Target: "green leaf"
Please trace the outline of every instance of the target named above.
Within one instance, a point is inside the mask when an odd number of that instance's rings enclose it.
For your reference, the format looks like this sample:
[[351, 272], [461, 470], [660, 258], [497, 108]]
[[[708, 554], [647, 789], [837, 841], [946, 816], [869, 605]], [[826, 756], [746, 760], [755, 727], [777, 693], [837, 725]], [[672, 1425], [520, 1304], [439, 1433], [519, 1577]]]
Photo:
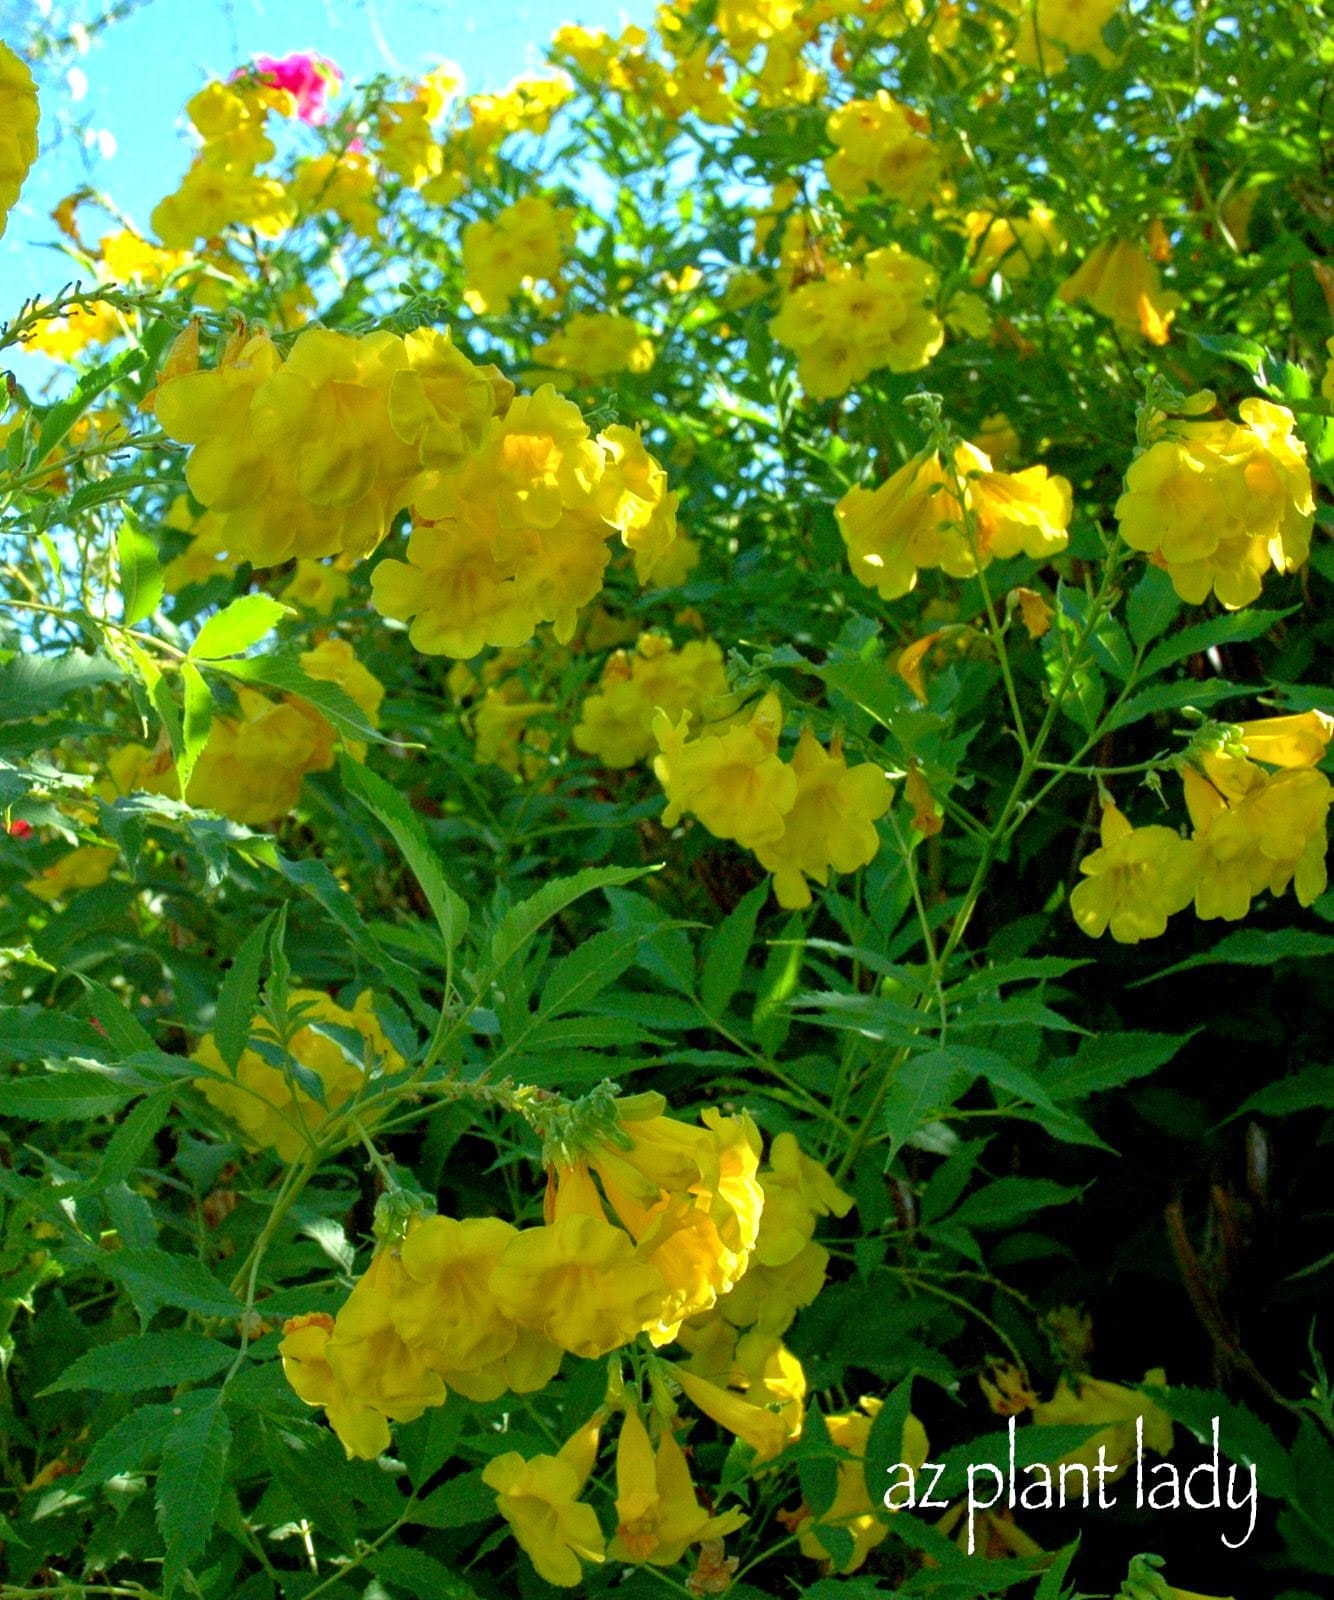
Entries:
[[[639, 940], [621, 931], [613, 929], [596, 934], [579, 945], [575, 950], [551, 966], [538, 1004], [538, 1018], [544, 1020], [587, 1006], [604, 989], [624, 973], [637, 960]], [[588, 1019], [599, 1023], [612, 1022], [618, 1019]]]
[[519, 951], [525, 949], [536, 932], [569, 905], [588, 894], [605, 887], [618, 887], [638, 880], [656, 869], [646, 868], [594, 867], [585, 869], [573, 875], [552, 880], [534, 895], [512, 907], [502, 916], [492, 932], [490, 943], [490, 959], [494, 968], [501, 968]]
[[253, 593], [239, 597], [205, 622], [189, 651], [189, 655], [196, 660], [214, 660], [240, 654], [270, 632], [280, 618], [291, 613], [290, 608], [267, 594]]
[[707, 1011], [715, 1018], [721, 1018], [740, 987], [747, 957], [754, 939], [757, 919], [769, 896], [769, 884], [766, 880], [748, 893], [734, 908], [707, 940], [700, 984], [700, 996]]
[[204, 1380], [226, 1369], [235, 1358], [235, 1352], [220, 1342], [195, 1333], [175, 1330], [122, 1338], [94, 1348], [73, 1362], [43, 1394], [85, 1389], [108, 1393], [128, 1394]]
[[231, 678], [262, 685], [301, 697], [314, 706], [335, 728], [343, 738], [369, 743], [394, 743], [370, 724], [362, 707], [342, 688], [334, 682], [311, 677], [300, 665], [298, 652], [280, 653], [226, 661], [217, 668]]
[[938, 1113], [952, 1105], [973, 1082], [974, 1073], [953, 1058], [951, 1051], [943, 1050], [912, 1056], [896, 1069], [891, 1080], [882, 1115], [883, 1128], [889, 1138], [889, 1159]]
[[259, 986], [259, 974], [274, 913], [269, 913], [248, 935], [239, 948], [222, 982], [214, 1018], [213, 1038], [225, 1065], [234, 1071], [247, 1044], [256, 1009]]
[[82, 1188], [88, 1193], [99, 1193], [128, 1178], [139, 1164], [148, 1145], [163, 1125], [171, 1110], [172, 1098], [170, 1093], [163, 1092], [150, 1095], [131, 1110], [116, 1131], [108, 1145], [100, 1166]]
[[81, 376], [69, 396], [49, 407], [44, 416], [36, 445], [31, 454], [30, 466], [34, 468], [46, 461], [48, 456], [64, 441], [75, 424], [97, 397], [109, 387], [142, 365], [145, 353], [140, 347], [123, 351], [110, 360], [94, 367]]
[[1225, 644], [1250, 641], [1268, 634], [1279, 621], [1292, 614], [1292, 610], [1269, 611], [1244, 608], [1186, 628], [1164, 640], [1150, 651], [1143, 664], [1142, 676], [1149, 677], [1171, 664]]
[[1283, 960], [1325, 958], [1334, 952], [1334, 937], [1317, 931], [1292, 928], [1269, 930], [1242, 928], [1228, 935], [1212, 948], [1166, 968], [1128, 987], [1138, 987], [1190, 969], [1217, 964], [1228, 964], [1259, 967], [1274, 965]]
[[156, 1489], [157, 1523], [167, 1548], [163, 1572], [163, 1594], [168, 1600], [191, 1564], [203, 1551], [212, 1532], [222, 1489], [232, 1432], [218, 1392], [211, 1403], [181, 1417], [165, 1438]]
[[176, 759], [176, 768], [182, 796], [186, 793], [195, 765], [207, 742], [212, 722], [212, 695], [207, 683], [194, 665], [188, 660], [181, 665], [184, 706], [181, 750]]
[[452, 951], [462, 939], [468, 920], [468, 907], [449, 883], [421, 820], [393, 787], [367, 768], [344, 755], [339, 758], [339, 771], [345, 786], [383, 825], [391, 835], [420, 886], [434, 915], [447, 951]]
[[839, 1470], [837, 1454], [818, 1404], [813, 1403], [807, 1410], [802, 1430], [802, 1445], [815, 1453], [803, 1452], [798, 1459], [798, 1477], [804, 1500], [818, 1520], [833, 1504], [837, 1493]]
[[[1010, 1454], [1010, 1433], [1009, 1429], [991, 1433], [955, 1446], [943, 1453], [940, 1459], [946, 1470], [935, 1493], [941, 1498], [953, 1497], [967, 1490], [967, 1467], [987, 1465], [1008, 1473]], [[1031, 1424], [1014, 1428], [1014, 1457], [1017, 1472], [1033, 1464], [1052, 1462], [1078, 1449], [1100, 1431], [1100, 1425], [1067, 1424], [1046, 1426]]]
[[293, 1425], [285, 1420], [275, 1427], [267, 1418], [264, 1433], [264, 1455], [272, 1481], [280, 1486], [299, 1515], [308, 1519], [319, 1532], [336, 1541], [341, 1551], [351, 1554], [357, 1543], [357, 1518], [342, 1449], [329, 1432], [302, 1421]]
[[496, 1493], [483, 1482], [482, 1471], [478, 1469], [460, 1474], [436, 1489], [412, 1510], [409, 1521], [437, 1529], [451, 1529], [491, 1520], [496, 1514]]
[[874, 1418], [868, 1435], [863, 1464], [863, 1472], [868, 1495], [873, 1506], [882, 1506], [890, 1484], [891, 1468], [903, 1460], [904, 1428], [911, 1410], [913, 1377], [909, 1375], [893, 1389]]
[[1218, 1391], [1185, 1386], [1166, 1388], [1140, 1384], [1140, 1391], [1162, 1408], [1173, 1420], [1185, 1426], [1199, 1439], [1211, 1443], [1214, 1418], [1218, 1419], [1220, 1452], [1232, 1461], [1256, 1467], [1260, 1490], [1267, 1495], [1288, 1500], [1299, 1498], [1289, 1453], [1268, 1428], [1244, 1406]]
[[1071, 1101], [1119, 1087], [1126, 1083], [1150, 1074], [1171, 1060], [1194, 1033], [1179, 1035], [1131, 1031], [1094, 1036], [1084, 1040], [1072, 1056], [1052, 1062], [1043, 1076], [1043, 1081], [1052, 1097], [1059, 1101]]
[[1179, 613], [1182, 603], [1176, 593], [1168, 574], [1160, 568], [1146, 565], [1144, 573], [1132, 592], [1126, 605], [1126, 619], [1132, 641], [1141, 650], [1162, 634]]
[[159, 1456], [169, 1434], [185, 1411], [212, 1402], [209, 1394], [186, 1392], [167, 1404], [140, 1405], [100, 1435], [91, 1447], [78, 1480], [79, 1488], [92, 1487], [118, 1475], [140, 1469]]
[[0, 722], [25, 722], [50, 711], [73, 693], [124, 677], [122, 669], [107, 657], [76, 650], [57, 656], [20, 652], [0, 666]]
[[1334, 1066], [1323, 1064], [1311, 1064], [1294, 1074], [1271, 1083], [1251, 1095], [1223, 1123], [1245, 1115], [1255, 1115], [1279, 1117], [1311, 1109], [1334, 1110]]
[[99, 1270], [125, 1287], [145, 1324], [162, 1307], [173, 1307], [207, 1316], [234, 1318], [240, 1315], [241, 1305], [197, 1258], [170, 1254], [156, 1249], [111, 1252], [98, 1259]]
[[[365, 1563], [377, 1579], [403, 1592], [413, 1600], [429, 1595], [432, 1600], [477, 1600], [477, 1591], [438, 1560], [411, 1546], [394, 1543], [379, 1551]], [[491, 1508], [494, 1515], [494, 1495]]]
[[[19, 1006], [0, 1006], [0, 1061], [39, 1061], [46, 1057], [97, 1057], [105, 1053], [108, 1042], [86, 1019], [54, 1011], [34, 1004]], [[35, 1078], [0, 1081], [0, 1112], [5, 1108], [4, 1093], [14, 1084], [41, 1081]]]
[[73, 1069], [11, 1078], [0, 1083], [0, 1114], [35, 1121], [68, 1121], [92, 1119], [118, 1110], [128, 1101], [142, 1094], [142, 1087], [116, 1080], [107, 1074], [89, 1070]]
[[1068, 1203], [1078, 1198], [1083, 1190], [1044, 1179], [1006, 1176], [995, 1180], [971, 1194], [955, 1209], [950, 1219], [953, 1224], [972, 1229], [998, 1229], [1007, 1228], [1027, 1218], [1037, 1211]]
[[1101, 729], [1104, 734], [1128, 726], [1149, 716], [1186, 707], [1205, 710], [1223, 701], [1257, 693], [1254, 686], [1233, 684], [1220, 679], [1201, 681], [1190, 680], [1155, 685], [1130, 697], [1108, 716]]
[[1206, 352], [1237, 364], [1256, 377], [1270, 358], [1265, 348], [1254, 340], [1231, 334], [1217, 335], [1206, 335], [1187, 331], [1187, 336]]
[[142, 529], [130, 513], [125, 511], [117, 536], [117, 557], [123, 608], [123, 621], [126, 626], [133, 626], [149, 617], [160, 603], [164, 590], [164, 580], [155, 543]]

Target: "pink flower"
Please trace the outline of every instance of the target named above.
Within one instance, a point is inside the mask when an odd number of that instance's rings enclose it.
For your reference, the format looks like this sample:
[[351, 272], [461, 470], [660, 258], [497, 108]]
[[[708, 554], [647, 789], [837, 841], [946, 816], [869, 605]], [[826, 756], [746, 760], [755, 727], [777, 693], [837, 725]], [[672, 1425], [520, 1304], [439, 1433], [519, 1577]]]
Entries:
[[264, 83], [289, 92], [296, 100], [296, 113], [299, 119], [311, 125], [320, 125], [326, 118], [326, 98], [341, 88], [341, 75], [333, 63], [313, 52], [298, 52], [281, 59], [265, 56], [256, 56], [253, 70]]

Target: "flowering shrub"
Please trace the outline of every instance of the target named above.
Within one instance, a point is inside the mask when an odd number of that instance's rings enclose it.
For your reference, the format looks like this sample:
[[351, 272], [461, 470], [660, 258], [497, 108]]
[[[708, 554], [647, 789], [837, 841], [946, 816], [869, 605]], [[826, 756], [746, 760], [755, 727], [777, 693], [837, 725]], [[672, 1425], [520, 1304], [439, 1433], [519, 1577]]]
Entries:
[[[1323, 2], [943, 5], [931, 0], [670, 0], [647, 28], [558, 30], [544, 71], [477, 93], [446, 65], [413, 82], [360, 81], [356, 63], [261, 55], [193, 95], [179, 183], [139, 220], [80, 190], [53, 214], [80, 278], [9, 313], [0, 340], [13, 367], [0, 426], [0, 1425], [2, 1593], [236, 1600], [659, 1594], [1183, 1597], [1319, 1592], [1334, 1566], [1324, 1488], [1334, 1471], [1334, 1405], [1317, 1314], [1332, 1270], [1323, 1150], [1330, 1136], [1327, 849], [1334, 448], [1334, 228], [1318, 180], [1330, 62]], [[0, 218], [36, 159], [37, 89], [19, 53], [0, 45]], [[1223, 1460], [1232, 1486], [1209, 1506], [1176, 1491]]]

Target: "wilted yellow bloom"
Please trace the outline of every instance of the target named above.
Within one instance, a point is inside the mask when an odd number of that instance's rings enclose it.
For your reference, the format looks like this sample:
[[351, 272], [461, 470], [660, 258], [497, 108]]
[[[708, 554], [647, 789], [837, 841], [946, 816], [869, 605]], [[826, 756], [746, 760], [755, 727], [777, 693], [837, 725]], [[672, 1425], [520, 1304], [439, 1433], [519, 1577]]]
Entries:
[[1114, 941], [1131, 944], [1163, 934], [1168, 918], [1188, 905], [1194, 897], [1199, 856], [1198, 847], [1164, 826], [1134, 828], [1114, 804], [1103, 805], [1101, 828], [1102, 847], [1079, 862], [1086, 880], [1077, 885], [1070, 896], [1071, 910], [1082, 932], [1097, 938], [1110, 927]]
[[[1079, 1447], [1060, 1458], [1061, 1463], [1080, 1464], [1091, 1469], [1099, 1465], [1099, 1453], [1112, 1470], [1106, 1481], [1114, 1482], [1128, 1469], [1136, 1455], [1136, 1421], [1142, 1417], [1144, 1444], [1159, 1455], [1169, 1455], [1173, 1447], [1173, 1423], [1160, 1407], [1137, 1391], [1097, 1379], [1083, 1377], [1073, 1385], [1062, 1378], [1051, 1400], [1034, 1405], [1031, 1419], [1038, 1426], [1106, 1425]], [[1162, 1368], [1147, 1372], [1144, 1381], [1147, 1385], [1165, 1387], [1166, 1375]]]
[[[389, 1042], [373, 1010], [371, 991], [363, 991], [349, 1011], [320, 990], [296, 989], [290, 995], [292, 1010], [300, 1013], [285, 1053], [267, 1018], [255, 1017], [250, 1029], [251, 1045], [243, 1050], [234, 1074], [229, 1071], [211, 1034], [204, 1035], [191, 1058], [214, 1073], [193, 1082], [208, 1101], [235, 1122], [249, 1145], [271, 1148], [284, 1162], [294, 1162], [368, 1083], [372, 1074], [397, 1072], [404, 1064]], [[323, 1105], [311, 1094], [292, 1068], [317, 1078], [323, 1094]], [[339, 1032], [361, 1039], [360, 1051], [338, 1037]]]
[[1108, 317], [1123, 331], [1141, 336], [1154, 345], [1165, 345], [1170, 337], [1170, 326], [1181, 297], [1162, 289], [1159, 271], [1142, 247], [1121, 239], [1099, 245], [1058, 289], [1058, 296], [1069, 303], [1082, 298], [1098, 313]]
[[656, 1452], [637, 1409], [630, 1407], [626, 1412], [617, 1448], [616, 1469], [618, 1527], [606, 1553], [614, 1560], [663, 1566], [675, 1565], [691, 1545], [731, 1533], [746, 1522], [746, 1514], [735, 1508], [719, 1516], [710, 1516], [699, 1502], [684, 1453], [668, 1425], [662, 1426]]

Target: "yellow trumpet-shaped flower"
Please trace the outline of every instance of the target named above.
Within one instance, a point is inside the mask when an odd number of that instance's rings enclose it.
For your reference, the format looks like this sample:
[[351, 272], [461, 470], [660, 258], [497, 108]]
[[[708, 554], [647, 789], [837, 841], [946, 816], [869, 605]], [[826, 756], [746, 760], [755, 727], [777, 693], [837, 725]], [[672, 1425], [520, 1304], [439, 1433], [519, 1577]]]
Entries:
[[1081, 298], [1099, 314], [1107, 317], [1125, 332], [1144, 337], [1150, 344], [1163, 345], [1170, 340], [1170, 326], [1181, 296], [1162, 290], [1159, 270], [1142, 247], [1120, 239], [1098, 245], [1058, 290], [1059, 297], [1069, 303]]
[[668, 1425], [662, 1427], [656, 1452], [637, 1409], [627, 1410], [618, 1442], [616, 1468], [618, 1527], [606, 1553], [613, 1559], [635, 1564], [676, 1565], [690, 1546], [733, 1532], [747, 1521], [744, 1513], [735, 1508], [719, 1516], [710, 1516], [698, 1500], [684, 1453]]
[[1122, 944], [1160, 936], [1165, 930], [1168, 918], [1189, 904], [1195, 893], [1199, 848], [1164, 826], [1134, 827], [1111, 802], [1103, 806], [1101, 829], [1102, 846], [1079, 863], [1086, 880], [1075, 887], [1069, 900], [1077, 925], [1089, 936], [1097, 938], [1110, 927], [1113, 939]]
[[782, 1452], [792, 1435], [789, 1420], [775, 1412], [753, 1404], [680, 1366], [674, 1366], [672, 1371], [683, 1392], [701, 1412], [752, 1447], [761, 1462], [772, 1460]]
[[577, 1499], [583, 1484], [574, 1465], [563, 1457], [540, 1455], [527, 1460], [515, 1451], [496, 1456], [483, 1470], [483, 1481], [496, 1491], [498, 1509], [541, 1578], [556, 1586], [572, 1588], [583, 1582], [582, 1562], [602, 1563], [607, 1552], [595, 1510]]
[[663, 712], [654, 717], [653, 729], [660, 751], [653, 766], [668, 802], [661, 821], [672, 828], [687, 811], [693, 813], [716, 837], [733, 839], [750, 849], [781, 839], [787, 815], [796, 800], [798, 776], [776, 753], [782, 717], [778, 696], [770, 692], [760, 700], [747, 722], [715, 731], [706, 728], [698, 739], [688, 739], [689, 715], [685, 713], [675, 726]]

